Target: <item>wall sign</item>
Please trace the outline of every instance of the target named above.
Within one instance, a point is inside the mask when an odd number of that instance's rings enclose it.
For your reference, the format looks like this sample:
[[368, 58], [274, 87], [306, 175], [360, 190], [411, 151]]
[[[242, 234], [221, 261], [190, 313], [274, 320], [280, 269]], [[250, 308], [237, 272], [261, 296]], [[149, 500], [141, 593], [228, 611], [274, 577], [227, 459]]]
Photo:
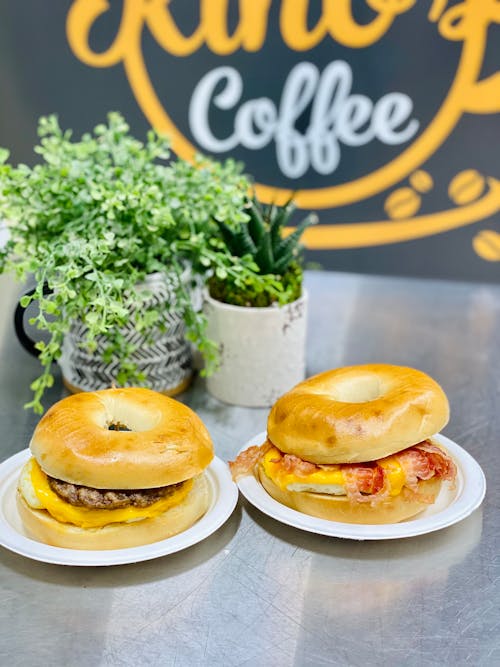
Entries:
[[[53, 51], [65, 44], [58, 68], [86, 78], [80, 94], [83, 116], [92, 75], [106, 75], [111, 91], [117, 78], [126, 81], [128, 98], [123, 87], [108, 108], [119, 108], [126, 114], [135, 102], [148, 123], [171, 135], [174, 152], [189, 160], [197, 150], [219, 158], [233, 156], [244, 161], [249, 172], [256, 176], [258, 194], [264, 201], [285, 201], [293, 192], [300, 207], [319, 212], [321, 224], [307, 231], [306, 244], [325, 265], [356, 270], [495, 280], [500, 279], [500, 189], [497, 138], [500, 134], [500, 1], [492, 0], [226, 0], [73, 0], [49, 27], [42, 49]], [[59, 90], [52, 112], [64, 98], [64, 90]], [[16, 10], [2, 10], [17, 20]]]

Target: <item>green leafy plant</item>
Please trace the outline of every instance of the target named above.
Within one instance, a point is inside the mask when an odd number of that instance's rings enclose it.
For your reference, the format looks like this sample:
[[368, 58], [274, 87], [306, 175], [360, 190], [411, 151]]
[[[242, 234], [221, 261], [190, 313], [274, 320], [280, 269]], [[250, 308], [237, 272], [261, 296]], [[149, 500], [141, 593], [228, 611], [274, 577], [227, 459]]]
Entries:
[[[34, 294], [22, 300], [23, 307], [35, 301], [39, 310], [30, 322], [48, 333], [48, 340], [37, 343], [43, 373], [32, 382], [33, 400], [26, 405], [41, 413], [43, 391], [54, 383], [52, 363], [60, 357], [63, 338], [76, 318], [84, 323], [87, 333], [84, 345], [89, 351], [96, 350], [96, 336], [106, 336], [106, 358], [119, 360], [118, 384], [148, 383], [129, 358], [133, 350], [120, 333], [120, 327], [128, 320], [131, 306], [149, 297], [147, 290], [138, 292], [136, 288], [150, 273], [167, 272], [173, 281], [176, 297], [172, 307], [182, 312], [190, 338], [202, 352], [206, 363], [205, 373], [211, 373], [217, 365], [217, 347], [205, 334], [205, 317], [193, 307], [190, 288], [181, 278], [188, 264], [194, 274], [212, 273], [240, 287], [255, 272], [252, 258], [241, 259], [231, 256], [220, 235], [217, 220], [236, 226], [246, 223], [245, 200], [250, 184], [234, 161], [220, 163], [199, 157], [194, 165], [179, 160], [165, 164], [170, 155], [167, 139], [150, 130], [144, 143], [130, 136], [129, 126], [119, 113], [110, 113], [107, 124], [101, 124], [75, 142], [70, 131], [61, 129], [55, 116], [41, 118], [39, 124], [40, 145], [34, 147], [42, 162], [32, 167], [7, 165], [8, 151], [2, 150], [0, 156], [0, 216], [8, 222], [10, 238], [0, 254], [0, 272], [10, 271], [22, 282], [32, 275], [36, 286]], [[153, 307], [136, 309], [135, 323], [136, 330], [146, 332], [153, 326], [162, 326], [164, 314]], [[282, 286], [272, 277], [257, 278], [257, 289], [279, 294]]]
[[[248, 220], [231, 225], [221, 218], [216, 221], [225, 244], [230, 253], [235, 257], [251, 259], [254, 265], [254, 273], [248, 276], [237, 284], [227, 277], [222, 281], [216, 273], [209, 279], [209, 290], [212, 297], [218, 300], [235, 305], [243, 306], [266, 307], [275, 302], [282, 304], [294, 301], [301, 295], [303, 275], [300, 240], [305, 229], [317, 221], [315, 214], [308, 214], [287, 237], [283, 232], [296, 208], [292, 200], [283, 206], [261, 204], [255, 197], [247, 201], [245, 209], [248, 214]], [[281, 284], [282, 290], [278, 293], [272, 289], [261, 288], [260, 280], [263, 276], [273, 276]]]

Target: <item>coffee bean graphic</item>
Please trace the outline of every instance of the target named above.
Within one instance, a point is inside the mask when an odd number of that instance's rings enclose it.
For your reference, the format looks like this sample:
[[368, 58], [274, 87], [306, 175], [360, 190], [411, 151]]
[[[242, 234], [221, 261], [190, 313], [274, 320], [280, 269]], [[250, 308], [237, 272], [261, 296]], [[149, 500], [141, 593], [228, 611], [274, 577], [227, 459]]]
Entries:
[[493, 230], [482, 230], [473, 238], [473, 247], [476, 253], [483, 259], [487, 261], [500, 261], [500, 234]]
[[485, 178], [476, 170], [465, 170], [457, 174], [450, 182], [448, 190], [448, 194], [451, 200], [457, 205], [464, 205], [472, 202], [478, 199], [482, 194], [485, 188]]
[[386, 200], [384, 206], [385, 211], [391, 219], [397, 219], [410, 218], [417, 213], [421, 205], [421, 196], [412, 189], [408, 187], [403, 187], [396, 190], [389, 195]]
[[418, 170], [410, 176], [409, 181], [411, 185], [417, 192], [424, 193], [429, 192], [432, 188], [434, 184], [431, 175], [427, 172], [423, 170]]

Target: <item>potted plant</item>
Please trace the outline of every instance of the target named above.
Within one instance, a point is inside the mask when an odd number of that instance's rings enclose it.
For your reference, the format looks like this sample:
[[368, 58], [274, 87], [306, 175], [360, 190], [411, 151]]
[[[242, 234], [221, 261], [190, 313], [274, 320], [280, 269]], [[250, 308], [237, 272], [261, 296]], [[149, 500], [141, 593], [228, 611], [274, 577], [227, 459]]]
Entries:
[[183, 388], [191, 375], [189, 338], [205, 356], [205, 373], [210, 373], [217, 361], [216, 347], [206, 334], [206, 319], [192, 301], [192, 278], [210, 271], [219, 276], [228, 276], [237, 285], [251, 272], [251, 262], [238, 261], [225, 250], [215, 220], [222, 219], [238, 226], [248, 218], [243, 207], [249, 184], [238, 165], [230, 160], [223, 164], [199, 157], [194, 165], [182, 161], [164, 162], [169, 157], [168, 140], [151, 130], [144, 144], [130, 135], [128, 125], [119, 113], [110, 113], [107, 124], [100, 125], [77, 141], [72, 141], [71, 131], [62, 131], [55, 115], [39, 120], [40, 145], [34, 149], [42, 158], [40, 165], [11, 167], [7, 162], [8, 152], [3, 149], [0, 155], [0, 218], [8, 221], [10, 239], [0, 253], [0, 271], [12, 271], [21, 282], [32, 276], [35, 288], [20, 300], [21, 309], [36, 301], [37, 311], [30, 323], [45, 332], [45, 339], [33, 344], [42, 366], [42, 374], [32, 382], [33, 398], [28, 406], [41, 413], [43, 391], [54, 383], [52, 362], [59, 361], [65, 383], [73, 390], [100, 388], [114, 383], [118, 385], [142, 384], [170, 393]]
[[[272, 405], [280, 395], [305, 377], [305, 351], [307, 295], [303, 288], [303, 270], [300, 239], [305, 229], [316, 221], [316, 216], [310, 214], [286, 237], [283, 231], [295, 208], [292, 200], [284, 206], [262, 205], [254, 198], [247, 203], [248, 220], [232, 226], [222, 222], [217, 222], [227, 249], [234, 257], [253, 261], [252, 272], [237, 284], [228, 276], [221, 276], [216, 272], [209, 278], [204, 308], [208, 321], [207, 334], [218, 344], [220, 355], [219, 367], [207, 380], [208, 391], [221, 400], [236, 405], [260, 407]], [[266, 278], [267, 282], [263, 286], [261, 278]]]

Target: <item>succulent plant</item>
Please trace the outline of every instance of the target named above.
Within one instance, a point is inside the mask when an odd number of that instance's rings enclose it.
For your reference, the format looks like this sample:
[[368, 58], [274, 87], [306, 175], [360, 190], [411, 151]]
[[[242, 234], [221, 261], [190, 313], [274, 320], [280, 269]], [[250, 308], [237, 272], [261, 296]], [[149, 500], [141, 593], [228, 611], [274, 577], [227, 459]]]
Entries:
[[[292, 200], [282, 206], [261, 204], [255, 197], [247, 201], [246, 213], [250, 216], [247, 222], [241, 222], [237, 225], [230, 225], [225, 222], [217, 221], [221, 235], [228, 250], [234, 257], [251, 257], [257, 274], [275, 276], [281, 285], [282, 293], [281, 303], [293, 301], [300, 296], [302, 280], [302, 267], [300, 261], [300, 239], [306, 228], [318, 221], [316, 215], [308, 214], [289, 235], [284, 235], [284, 229], [296, 208]], [[229, 281], [214, 276], [209, 282], [210, 294], [216, 299], [237, 305], [262, 307], [267, 306], [276, 301], [276, 296], [258, 288], [249, 280], [245, 281], [244, 287], [234, 285]]]
[[223, 222], [218, 222], [221, 233], [228, 248], [233, 255], [241, 257], [251, 255], [261, 274], [271, 274], [282, 276], [297, 259], [300, 251], [300, 238], [307, 227], [317, 222], [317, 218], [314, 214], [310, 214], [299, 223], [293, 232], [284, 238], [283, 230], [296, 208], [292, 200], [283, 206], [261, 204], [257, 199], [249, 200], [246, 211], [250, 217], [247, 223], [241, 223], [234, 228]]

